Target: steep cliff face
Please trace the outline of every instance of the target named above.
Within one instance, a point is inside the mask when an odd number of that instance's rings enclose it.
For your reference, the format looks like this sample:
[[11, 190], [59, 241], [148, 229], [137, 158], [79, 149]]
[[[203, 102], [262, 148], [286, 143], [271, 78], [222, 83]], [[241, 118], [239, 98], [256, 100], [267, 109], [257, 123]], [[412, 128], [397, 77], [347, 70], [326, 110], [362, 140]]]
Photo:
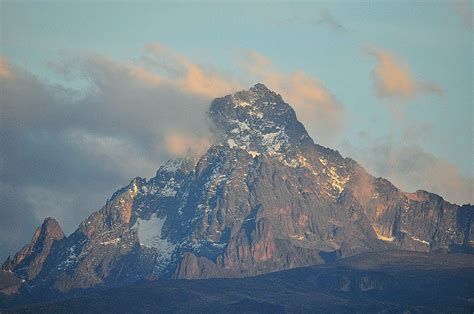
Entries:
[[49, 255], [53, 246], [65, 238], [65, 236], [57, 221], [51, 218], [46, 218], [43, 223], [42, 226], [37, 228], [30, 242], [21, 249], [12, 259], [9, 257], [2, 266], [2, 270], [14, 272], [18, 275], [26, 280], [32, 280], [42, 271], [44, 262]]
[[150, 275], [166, 275], [176, 262], [175, 252], [179, 243], [183, 241], [181, 229], [176, 224], [177, 209], [181, 203], [182, 194], [189, 178], [192, 163], [188, 160], [172, 160], [158, 170], [156, 176], [149, 181], [139, 178], [133, 179], [128, 186], [116, 192], [103, 208], [82, 222], [77, 230], [53, 253], [48, 261], [49, 272], [43, 279], [61, 291], [67, 291], [73, 288], [86, 288], [99, 284], [108, 284], [113, 285], [135, 281]]
[[[148, 181], [137, 177], [126, 187], [115, 193], [105, 206], [82, 222], [78, 229], [47, 252], [40, 278], [26, 275], [17, 265], [21, 263], [9, 261], [4, 264], [23, 278], [49, 283], [61, 291], [103, 284], [118, 284], [150, 276], [182, 278], [242, 277], [291, 268], [319, 264], [338, 258], [364, 252], [398, 248], [420, 251], [447, 250], [473, 250], [473, 207], [450, 204], [438, 196], [424, 191], [405, 194], [385, 179], [373, 177], [350, 158], [344, 158], [336, 151], [314, 144], [293, 110], [281, 97], [260, 83], [248, 90], [214, 100], [208, 112], [217, 141], [198, 160], [184, 159], [171, 160], [157, 171], [156, 176]], [[32, 255], [26, 246], [17, 256]]]
[[194, 238], [209, 239], [224, 249], [211, 258], [205, 253], [195, 252], [188, 253], [177, 268], [175, 276], [179, 278], [197, 278], [217, 276], [246, 276], [271, 271], [317, 264], [336, 258], [364, 252], [395, 248], [424, 251], [462, 247], [469, 234], [458, 220], [472, 221], [472, 217], [464, 219], [459, 206], [447, 203], [441, 197], [422, 191], [411, 194], [402, 192], [385, 179], [373, 177], [351, 159], [342, 157], [338, 152], [314, 144], [290, 107], [280, 96], [259, 84], [249, 90], [215, 100], [211, 105], [210, 116], [220, 140], [203, 157], [196, 167], [196, 175], [200, 182], [211, 183], [210, 193], [186, 205], [194, 219]]

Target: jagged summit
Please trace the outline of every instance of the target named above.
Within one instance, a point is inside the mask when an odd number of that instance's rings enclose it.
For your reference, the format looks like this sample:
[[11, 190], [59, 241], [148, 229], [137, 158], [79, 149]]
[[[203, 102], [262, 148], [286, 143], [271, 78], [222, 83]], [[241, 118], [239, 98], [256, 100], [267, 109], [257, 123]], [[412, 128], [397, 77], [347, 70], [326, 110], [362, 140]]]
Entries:
[[234, 94], [234, 96], [243, 100], [247, 100], [256, 99], [260, 98], [267, 97], [281, 98], [281, 95], [280, 95], [275, 92], [271, 90], [265, 85], [261, 83], [258, 83], [246, 90], [239, 91]]
[[303, 125], [298, 121], [295, 111], [283, 99], [280, 95], [270, 90], [264, 84], [257, 84], [248, 90], [244, 90], [224, 97], [215, 99], [212, 103], [209, 112], [210, 117], [218, 136], [232, 148], [237, 147], [245, 150], [254, 156], [262, 153], [271, 155], [291, 153], [302, 141], [310, 139]]
[[177, 171], [182, 171], [184, 172], [191, 171], [194, 166], [196, 162], [194, 158], [188, 157], [177, 157], [179, 158], [174, 158], [169, 160], [157, 170], [157, 175], [160, 173], [173, 173]]
[[50, 233], [54, 233], [58, 235], [58, 236], [62, 234], [63, 234], [63, 232], [58, 221], [51, 217], [46, 217], [48, 218], [45, 218], [42, 224], [41, 229], [42, 231]]
[[249, 93], [250, 92], [257, 94], [261, 94], [259, 95], [271, 93], [272, 94], [276, 94], [274, 91], [270, 90], [267, 86], [262, 83], [257, 83], [249, 89]]
[[49, 254], [54, 243], [65, 238], [65, 236], [59, 224], [55, 219], [48, 217], [43, 222], [41, 226], [37, 228], [30, 242], [26, 245], [12, 258], [9, 257], [6, 262], [2, 266], [2, 270], [11, 271], [15, 270], [18, 276], [19, 275], [27, 280], [32, 280], [40, 273], [46, 258]]

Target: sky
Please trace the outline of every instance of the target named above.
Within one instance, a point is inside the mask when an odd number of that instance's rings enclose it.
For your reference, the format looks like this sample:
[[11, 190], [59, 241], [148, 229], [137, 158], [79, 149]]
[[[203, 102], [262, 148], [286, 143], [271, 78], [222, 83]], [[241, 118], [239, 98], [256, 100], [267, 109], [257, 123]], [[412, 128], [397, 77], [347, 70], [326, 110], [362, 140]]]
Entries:
[[454, 203], [474, 203], [472, 68], [473, 19], [471, 1], [291, 1], [148, 2], [140, 1], [3, 1], [0, 7], [0, 260], [14, 253], [30, 239], [36, 227], [48, 216], [56, 218], [67, 234], [73, 232], [84, 218], [102, 206], [111, 194], [137, 176], [150, 178], [165, 161], [176, 156], [202, 153], [213, 140], [207, 126], [206, 111], [211, 100], [249, 87], [260, 82], [282, 95], [293, 107], [315, 142], [338, 150], [343, 156], [355, 159], [374, 175], [385, 177], [405, 191], [429, 190]]

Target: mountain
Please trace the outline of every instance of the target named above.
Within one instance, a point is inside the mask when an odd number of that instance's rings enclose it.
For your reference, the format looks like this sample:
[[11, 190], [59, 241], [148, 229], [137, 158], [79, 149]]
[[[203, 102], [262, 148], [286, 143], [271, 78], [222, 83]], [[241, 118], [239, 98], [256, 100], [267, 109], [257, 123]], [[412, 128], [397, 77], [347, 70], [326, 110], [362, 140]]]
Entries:
[[216, 140], [201, 158], [183, 158], [170, 160], [158, 169], [156, 176], [148, 180], [136, 177], [125, 187], [113, 194], [103, 207], [83, 221], [75, 232], [65, 238], [57, 222], [48, 218], [28, 245], [1, 266], [25, 281], [28, 287], [44, 287], [63, 292], [102, 285], [109, 286], [123, 285], [147, 278], [201, 279], [223, 277], [246, 277], [288, 269], [322, 264], [359, 253], [398, 249], [417, 251], [473, 252], [474, 242], [474, 208], [470, 205], [459, 206], [445, 201], [440, 196], [421, 190], [414, 193], [402, 192], [386, 179], [373, 177], [352, 159], [342, 157], [337, 151], [315, 144], [297, 118], [293, 109], [277, 94], [260, 83], [247, 90], [212, 101], [208, 114]]
[[445, 254], [398, 251], [386, 251], [349, 257], [330, 264], [293, 269], [259, 276], [235, 279], [169, 280], [143, 281], [129, 286], [91, 291], [73, 296], [66, 300], [47, 302], [43, 299], [41, 303], [17, 307], [9, 310], [14, 313], [154, 313], [158, 311], [164, 313], [188, 313], [191, 308], [193, 313], [386, 313], [471, 313], [474, 306], [472, 295], [474, 288], [474, 256], [461, 254]]
[[65, 238], [65, 236], [57, 221], [51, 218], [46, 218], [43, 223], [42, 226], [37, 228], [29, 244], [22, 248], [12, 259], [8, 258], [2, 266], [2, 270], [6, 271], [10, 271], [14, 270], [17, 275], [29, 281], [33, 280], [38, 275], [42, 268], [45, 261], [48, 257], [52, 246], [55, 242]]

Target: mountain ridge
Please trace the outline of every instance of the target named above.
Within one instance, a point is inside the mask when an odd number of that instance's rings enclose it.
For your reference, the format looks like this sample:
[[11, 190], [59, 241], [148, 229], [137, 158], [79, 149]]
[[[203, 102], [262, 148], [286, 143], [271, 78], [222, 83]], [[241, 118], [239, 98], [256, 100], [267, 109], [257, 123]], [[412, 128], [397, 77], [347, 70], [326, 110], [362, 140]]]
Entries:
[[[406, 251], [386, 251], [352, 256], [327, 264], [286, 270], [253, 277], [241, 278], [186, 280], [160, 280], [149, 278], [127, 286], [110, 288], [106, 287], [98, 287], [92, 290], [74, 291], [58, 299], [50, 296], [46, 298], [36, 296], [32, 301], [21, 299], [15, 302], [3, 297], [5, 312], [66, 312], [70, 313], [99, 312], [149, 312], [158, 309], [162, 312], [187, 312], [190, 308], [198, 312], [235, 313], [313, 313], [316, 309], [321, 312], [342, 313], [365, 312], [434, 312], [467, 313], [473, 308], [472, 291], [474, 286], [473, 255], [429, 253]], [[2, 307], [2, 299], [0, 294], [0, 307]]]
[[[9, 258], [1, 268], [13, 272], [31, 284], [51, 286], [60, 291], [92, 287], [100, 284], [115, 285], [131, 283], [149, 276], [168, 278], [186, 278], [245, 277], [292, 268], [323, 264], [328, 261], [365, 252], [393, 249], [404, 249], [418, 251], [471, 251], [474, 244], [473, 205], [458, 206], [445, 201], [439, 196], [422, 190], [412, 193], [402, 192], [387, 180], [371, 176], [354, 160], [342, 157], [337, 151], [315, 144], [289, 104], [285, 103], [282, 97], [260, 83], [247, 90], [215, 99], [210, 105], [209, 114], [216, 140], [205, 154], [196, 159], [186, 158], [172, 159], [158, 169], [156, 176], [148, 180], [138, 177], [114, 194], [99, 211], [93, 213], [68, 237], [61, 236], [56, 232], [46, 233], [48, 249], [39, 254], [41, 263], [32, 264]], [[19, 251], [34, 260], [36, 255], [27, 248], [36, 243], [35, 236], [30, 244]], [[32, 268], [34, 276], [26, 276], [23, 270]]]

